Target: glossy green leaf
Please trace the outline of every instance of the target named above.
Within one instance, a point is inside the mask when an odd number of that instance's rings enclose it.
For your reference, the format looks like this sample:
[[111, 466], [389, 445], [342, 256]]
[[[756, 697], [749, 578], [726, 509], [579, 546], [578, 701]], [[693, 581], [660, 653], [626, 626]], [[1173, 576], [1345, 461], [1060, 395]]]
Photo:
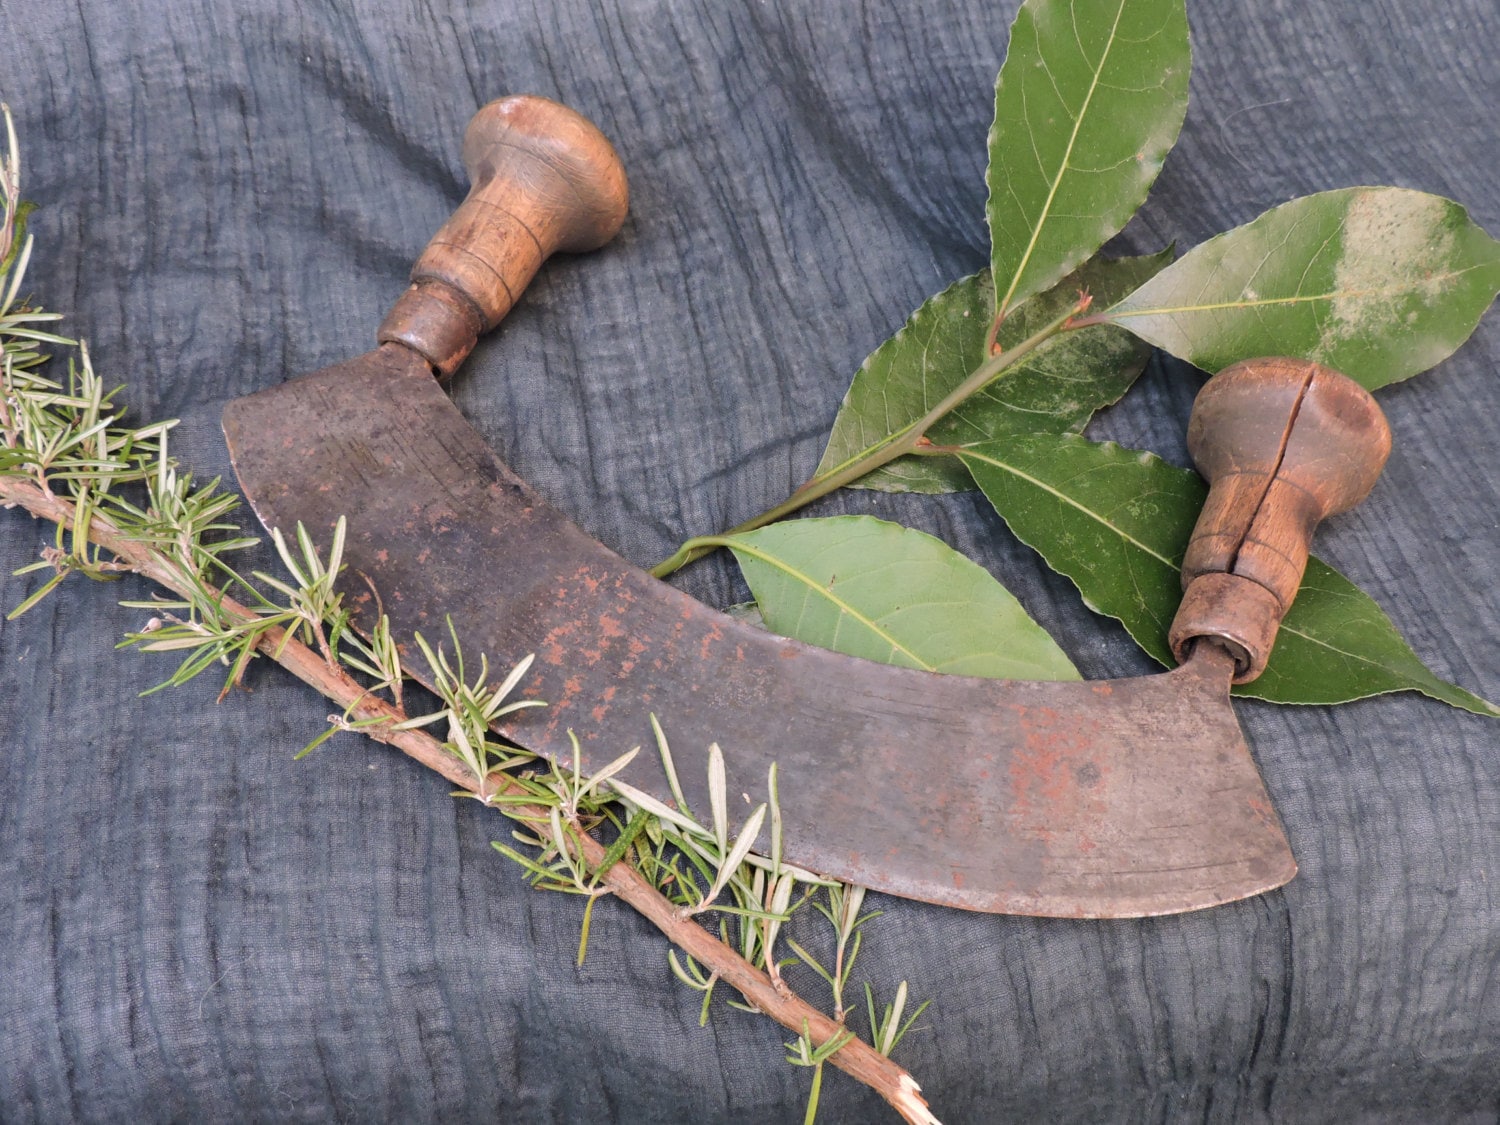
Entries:
[[1447, 357], [1467, 338], [1500, 289], [1500, 244], [1472, 222], [1462, 206], [1437, 196], [1402, 188], [1346, 188], [1295, 199], [1200, 245], [1106, 312], [1107, 319], [1199, 367], [1213, 372], [1239, 360], [1266, 355], [1288, 355], [1315, 360], [1339, 369], [1371, 390], [1429, 369]]
[[[977, 482], [1017, 536], [1040, 553], [1051, 567], [1073, 580], [1091, 609], [1119, 619], [1142, 648], [1163, 664], [1172, 663], [1165, 637], [1181, 596], [1179, 564], [1208, 488], [1195, 473], [1167, 464], [1155, 455], [1069, 435], [1027, 435], [1000, 439], [972, 447], [962, 454]], [[1435, 676], [1421, 662], [1373, 600], [1327, 565], [1312, 559], [1297, 598], [1284, 621], [1265, 674], [1236, 692], [1281, 703], [1335, 703], [1398, 690], [1415, 690], [1477, 714], [1500, 716], [1497, 707]]]
[[864, 515], [788, 521], [714, 541], [733, 550], [769, 629], [777, 633], [829, 649], [877, 661], [947, 673], [1004, 678], [1061, 680], [1080, 678], [1065, 654], [990, 574], [936, 538]]
[[[923, 304], [893, 337], [876, 349], [857, 372], [841, 406], [817, 473], [824, 476], [873, 447], [926, 414], [985, 360], [993, 292], [987, 270], [958, 281]], [[1006, 433], [1081, 430], [1095, 411], [1118, 400], [1143, 369], [1151, 350], [1132, 334], [1114, 326], [1100, 325], [1059, 334], [929, 429], [928, 438], [936, 444], [962, 444]], [[1094, 295], [1096, 306], [1106, 307], [1137, 288], [1173, 259], [1170, 248], [1156, 255], [1089, 262], [1049, 291], [1027, 301], [1003, 325], [997, 340], [1001, 347], [1012, 347], [1066, 311], [1082, 289]], [[905, 457], [862, 477], [854, 487], [921, 493], [951, 492], [975, 487], [965, 468], [955, 458]]]
[[1334, 703], [1346, 700], [1339, 683], [1364, 682], [1363, 695], [1411, 689], [1477, 714], [1500, 718], [1500, 707], [1437, 677], [1424, 665], [1374, 599], [1333, 568], [1313, 556], [1309, 561], [1298, 595], [1282, 625], [1282, 635], [1293, 638], [1300, 660], [1273, 660], [1259, 680], [1240, 691], [1269, 699], [1286, 698], [1297, 702]]
[[1184, 0], [1025, 0], [1012, 26], [1007, 54], [996, 84], [994, 123], [989, 134], [988, 215], [992, 246], [991, 266], [997, 292], [996, 311], [1003, 319], [1029, 296], [1044, 291], [1092, 255], [1124, 225], [1142, 203], [1180, 129], [1186, 111], [1191, 57]]

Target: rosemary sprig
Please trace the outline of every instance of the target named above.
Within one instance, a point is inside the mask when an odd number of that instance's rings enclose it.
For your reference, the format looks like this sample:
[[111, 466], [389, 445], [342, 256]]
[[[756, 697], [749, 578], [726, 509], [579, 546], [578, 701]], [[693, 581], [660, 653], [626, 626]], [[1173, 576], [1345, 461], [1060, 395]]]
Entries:
[[[576, 749], [571, 764], [517, 773], [537, 760], [493, 738], [489, 723], [538, 701], [509, 699], [529, 665], [529, 656], [492, 688], [486, 655], [473, 678], [450, 622], [451, 652], [413, 637], [433, 671], [441, 711], [412, 717], [404, 709], [400, 652], [384, 618], [367, 641], [353, 632], [336, 585], [345, 526], [341, 520], [326, 558], [300, 526], [290, 543], [278, 530], [272, 537], [287, 575], [238, 575], [228, 557], [253, 543], [230, 518], [238, 500], [213, 482], [198, 488], [167, 451], [171, 421], [134, 428], [96, 374], [83, 346], [39, 326], [59, 320], [18, 297], [34, 241], [24, 231], [18, 146], [7, 108], [0, 106], [8, 142], [0, 173], [0, 507], [18, 506], [57, 525], [56, 539], [26, 571], [52, 569], [52, 577], [13, 611], [23, 614], [72, 572], [103, 580], [134, 572], [162, 586], [172, 596], [125, 602], [154, 616], [121, 646], [183, 654], [182, 663], [159, 688], [182, 683], [217, 663], [227, 669], [223, 692], [240, 683], [252, 659], [267, 655], [342, 708], [304, 754], [339, 730], [356, 730], [405, 752], [518, 824], [515, 840], [535, 855], [496, 843], [538, 887], [586, 896], [578, 959], [585, 957], [593, 902], [611, 893], [647, 917], [674, 945], [668, 961], [677, 977], [704, 994], [704, 1013], [720, 980], [740, 993], [744, 1007], [775, 1019], [796, 1034], [789, 1059], [814, 1071], [806, 1120], [816, 1115], [823, 1064], [829, 1061], [878, 1091], [907, 1122], [934, 1122], [913, 1078], [887, 1057], [912, 1020], [900, 1024], [906, 985], [878, 1023], [869, 986], [870, 1044], [846, 1026], [842, 993], [858, 949], [862, 890], [822, 879], [783, 862], [774, 766], [766, 801], [731, 831], [721, 752], [710, 752], [710, 823], [701, 823], [687, 809], [661, 724], [654, 728], [677, 808], [634, 791], [616, 776], [636, 754], [634, 750], [587, 778]], [[782, 926], [821, 889], [830, 903], [817, 906], [835, 928], [835, 968], [830, 974], [806, 955], [802, 959], [834, 985], [836, 1018], [824, 1014], [790, 990], [775, 954]], [[41, 374], [47, 348], [76, 349], [60, 382]], [[754, 855], [751, 843], [769, 826], [769, 856]], [[448, 737], [442, 742], [421, 728], [443, 723]], [[717, 922], [715, 934], [699, 921], [708, 914]]]
[[[485, 780], [493, 773], [535, 761], [534, 757], [493, 739], [489, 727], [502, 718], [522, 709], [545, 706], [545, 701], [527, 700], [508, 702], [509, 697], [531, 666], [534, 656], [528, 655], [517, 664], [499, 686], [491, 687], [488, 658], [481, 653], [479, 671], [472, 682], [468, 681], [462, 649], [451, 618], [446, 622], [455, 654], [452, 663], [441, 645], [435, 650], [419, 632], [413, 637], [434, 675], [434, 689], [446, 705], [438, 712], [404, 720], [399, 729], [417, 729], [446, 719], [448, 737], [444, 745], [469, 768], [476, 789], [461, 791], [460, 796], [476, 797], [486, 804], [493, 802], [494, 794], [481, 794]], [[401, 682], [399, 660], [392, 645], [390, 658], [394, 678], [382, 681], [386, 686]], [[389, 620], [382, 615], [376, 637], [389, 637]]]

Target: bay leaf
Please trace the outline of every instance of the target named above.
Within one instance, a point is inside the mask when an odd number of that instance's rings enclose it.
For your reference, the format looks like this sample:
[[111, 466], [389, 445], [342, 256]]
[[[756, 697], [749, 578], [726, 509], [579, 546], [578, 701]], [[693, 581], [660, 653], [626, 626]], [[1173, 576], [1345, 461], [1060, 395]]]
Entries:
[[991, 237], [991, 267], [997, 294], [995, 312], [1003, 321], [1025, 298], [1045, 290], [1090, 257], [1129, 220], [1145, 198], [1181, 128], [1187, 106], [1191, 56], [1185, 0], [1025, 0], [1012, 26], [1007, 54], [996, 82], [994, 121], [988, 139], [989, 157], [987, 214]]
[[[1500, 707], [1436, 676], [1422, 663], [1375, 600], [1339, 572], [1316, 557], [1311, 557], [1296, 599], [1283, 622], [1281, 634], [1295, 639], [1291, 650], [1299, 659], [1273, 660], [1259, 680], [1237, 692], [1303, 703], [1339, 703], [1349, 698], [1339, 683], [1362, 682], [1364, 696], [1411, 689], [1476, 714], [1500, 718]], [[1259, 693], [1246, 690], [1260, 684]]]
[[784, 521], [755, 531], [713, 539], [734, 552], [766, 624], [771, 631], [828, 649], [881, 662], [953, 674], [1037, 680], [1078, 680], [1079, 674], [1050, 636], [1027, 615], [1015, 598], [984, 569], [932, 536], [865, 515]]
[[[1179, 564], [1208, 488], [1196, 473], [1170, 465], [1153, 454], [1069, 435], [1020, 435], [968, 447], [962, 455], [975, 479], [1018, 538], [1038, 551], [1049, 565], [1072, 580], [1091, 609], [1119, 620], [1142, 648], [1161, 664], [1172, 664], [1166, 633], [1181, 597]], [[1266, 671], [1259, 679], [1235, 689], [1236, 693], [1281, 703], [1337, 703], [1394, 691], [1414, 690], [1476, 714], [1500, 716], [1500, 708], [1436, 676], [1423, 664], [1372, 598], [1326, 564], [1311, 558], [1298, 595], [1284, 621]]]
[[1466, 340], [1500, 289], [1500, 245], [1473, 222], [1463, 207], [1439, 196], [1400, 188], [1362, 187], [1325, 192], [1292, 200], [1241, 226], [1200, 244], [1102, 315], [1155, 345], [1212, 373], [1244, 358], [1287, 354], [1336, 367], [1371, 390], [1434, 367]]
[[[824, 475], [849, 462], [924, 415], [984, 361], [994, 293], [987, 270], [959, 280], [923, 304], [896, 334], [871, 353], [854, 377], [839, 410], [816, 474]], [[1060, 334], [931, 427], [927, 437], [936, 444], [961, 444], [1013, 432], [1081, 430], [1095, 411], [1118, 400], [1144, 369], [1151, 350], [1133, 334], [1112, 326], [1097, 325]], [[1090, 261], [1048, 291], [1030, 298], [1002, 325], [997, 340], [1002, 348], [1013, 346], [1067, 311], [1081, 290], [1093, 294], [1097, 306], [1106, 307], [1136, 289], [1173, 259], [1171, 248], [1154, 255]], [[940, 493], [974, 488], [967, 471], [955, 457], [903, 457], [861, 478], [853, 487], [899, 492]]]

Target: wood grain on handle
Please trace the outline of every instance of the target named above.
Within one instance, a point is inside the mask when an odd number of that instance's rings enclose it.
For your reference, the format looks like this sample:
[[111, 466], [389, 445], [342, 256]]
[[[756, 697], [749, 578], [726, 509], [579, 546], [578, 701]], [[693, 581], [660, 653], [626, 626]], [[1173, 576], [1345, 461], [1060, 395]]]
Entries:
[[1236, 682], [1247, 682], [1263, 672], [1282, 618], [1296, 596], [1307, 561], [1311, 539], [1318, 523], [1361, 502], [1382, 471], [1391, 447], [1391, 434], [1384, 415], [1369, 392], [1349, 378], [1320, 364], [1296, 359], [1272, 358], [1244, 361], [1222, 371], [1204, 386], [1194, 405], [1188, 432], [1189, 453], [1212, 487], [1187, 549], [1183, 566], [1184, 597], [1169, 634], [1176, 659], [1185, 660], [1198, 637], [1213, 638], [1236, 655]]
[[443, 379], [452, 374], [480, 337], [503, 319], [547, 257], [556, 252], [586, 252], [606, 244], [621, 227], [629, 202], [624, 169], [608, 140], [591, 122], [571, 109], [541, 97], [521, 95], [489, 102], [471, 119], [463, 142], [463, 158], [471, 180], [470, 193], [434, 236], [412, 269], [412, 284], [388, 314], [377, 333], [380, 343], [398, 342], [420, 353]]

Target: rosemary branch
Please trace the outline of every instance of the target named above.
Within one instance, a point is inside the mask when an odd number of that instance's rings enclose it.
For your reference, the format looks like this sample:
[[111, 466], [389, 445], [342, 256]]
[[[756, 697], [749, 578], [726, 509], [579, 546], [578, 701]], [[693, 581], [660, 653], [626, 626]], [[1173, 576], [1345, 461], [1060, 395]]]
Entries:
[[[543, 847], [543, 861], [523, 861], [539, 877], [554, 878], [559, 868], [544, 866], [549, 851], [582, 894], [615, 894], [652, 922], [687, 959], [686, 969], [672, 957], [673, 971], [708, 998], [718, 980], [737, 990], [748, 1006], [794, 1032], [789, 1061], [814, 1068], [811, 1121], [825, 1060], [875, 1090], [909, 1123], [936, 1123], [912, 1076], [888, 1057], [915, 1017], [901, 1023], [905, 981], [881, 1020], [869, 999], [870, 1044], [845, 1027], [842, 992], [858, 946], [860, 889], [835, 884], [826, 910], [839, 938], [833, 973], [801, 954], [834, 987], [835, 1016], [826, 1015], [787, 987], [772, 951], [798, 879], [829, 885], [782, 864], [773, 770], [770, 800], [742, 826], [732, 845], [722, 808], [707, 827], [617, 783], [616, 788], [636, 810], [626, 826], [616, 819], [601, 786], [628, 755], [588, 780], [555, 765], [551, 783], [512, 775], [503, 768], [531, 758], [499, 747], [485, 733], [491, 719], [530, 702], [504, 703], [525, 669], [523, 662], [497, 690], [486, 687], [488, 665], [470, 685], [459, 653], [454, 664], [418, 637], [448, 710], [412, 719], [401, 704], [399, 659], [384, 622], [367, 642], [352, 636], [335, 587], [343, 525], [325, 562], [299, 527], [296, 554], [278, 532], [272, 535], [294, 582], [255, 575], [287, 600], [275, 603], [227, 566], [224, 553], [248, 544], [224, 518], [237, 502], [211, 484], [197, 490], [166, 453], [167, 423], [136, 429], [115, 425], [119, 417], [83, 353], [63, 385], [34, 374], [46, 358], [37, 346], [74, 344], [36, 326], [58, 318], [16, 301], [32, 240], [13, 253], [19, 209], [19, 163], [8, 111], [2, 106], [9, 156], [0, 158], [0, 492], [0, 507], [18, 507], [57, 526], [57, 539], [39, 564], [55, 574], [15, 611], [21, 613], [75, 570], [99, 579], [135, 572], [177, 596], [178, 602], [125, 603], [187, 613], [127, 638], [127, 645], [190, 653], [170, 682], [180, 682], [217, 660], [230, 666], [225, 691], [237, 683], [254, 655], [267, 656], [342, 709], [329, 730], [353, 729], [404, 753], [522, 825], [551, 827], [525, 839]], [[717, 937], [695, 919], [709, 909], [740, 915], [741, 950], [731, 947], [724, 925]], [[768, 811], [774, 852], [768, 861], [746, 854]], [[700, 893], [694, 874], [665, 859], [661, 844], [671, 844], [710, 885]], [[446, 743], [419, 728], [446, 716], [451, 739]], [[117, 486], [143, 485], [149, 501], [139, 508]], [[607, 818], [621, 831], [609, 846], [593, 834]], [[726, 887], [733, 889], [738, 907], [715, 903]], [[659, 749], [673, 778], [668, 747], [658, 727]], [[658, 843], [655, 853], [637, 843], [642, 834]], [[351, 667], [375, 682], [372, 687], [351, 674]], [[657, 883], [676, 886], [675, 902]]]
[[[681, 911], [631, 864], [614, 862], [605, 867], [607, 848], [579, 827], [575, 839], [579, 860], [600, 874], [601, 884], [644, 916], [675, 945], [744, 997], [749, 1006], [814, 1044], [841, 1043], [826, 1060], [880, 1093], [907, 1122], [935, 1123], [911, 1074], [752, 964]], [[468, 767], [432, 736], [420, 730], [400, 728], [409, 716], [369, 691], [314, 648], [290, 637], [283, 626], [266, 629], [257, 649], [344, 710], [366, 736], [392, 746], [456, 785], [483, 798], [531, 796], [530, 792], [507, 773], [492, 773], [477, 787]], [[185, 579], [178, 564], [126, 537], [104, 517], [96, 515], [87, 530], [88, 539], [111, 553], [122, 566], [186, 598], [192, 596], [195, 586]], [[0, 474], [0, 504], [15, 505], [71, 531], [76, 529], [74, 504], [46, 492], [37, 483]], [[259, 616], [227, 596], [219, 603], [225, 616], [255, 622]], [[522, 818], [547, 819], [550, 814], [544, 806], [526, 804], [511, 810]]]

